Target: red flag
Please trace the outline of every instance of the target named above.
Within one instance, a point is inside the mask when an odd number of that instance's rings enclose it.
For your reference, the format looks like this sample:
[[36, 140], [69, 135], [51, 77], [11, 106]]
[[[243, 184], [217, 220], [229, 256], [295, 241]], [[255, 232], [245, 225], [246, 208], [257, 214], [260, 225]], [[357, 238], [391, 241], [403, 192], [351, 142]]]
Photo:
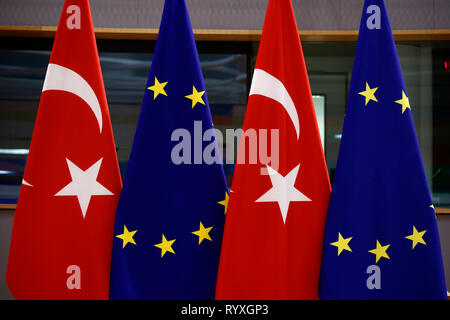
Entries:
[[[271, 154], [272, 161], [265, 166], [263, 159], [255, 164], [250, 163], [251, 155], [247, 156], [246, 164], [238, 164], [251, 138], [241, 139], [226, 219], [216, 291], [216, 299], [317, 299], [323, 236], [326, 213], [331, 189], [317, 123], [304, 59], [294, 15], [290, 0], [269, 0], [244, 123], [244, 133], [251, 131], [258, 133], [260, 157], [264, 129], [271, 132], [278, 129], [279, 137], [278, 163], [274, 159], [277, 155]], [[276, 144], [276, 136], [269, 141]], [[269, 174], [264, 174], [265, 167]]]
[[110, 259], [112, 246], [115, 209], [121, 190], [121, 181], [104, 87], [88, 0], [67, 0], [64, 5], [46, 75], [22, 185], [15, 214], [6, 277], [7, 284], [16, 299], [108, 299]]

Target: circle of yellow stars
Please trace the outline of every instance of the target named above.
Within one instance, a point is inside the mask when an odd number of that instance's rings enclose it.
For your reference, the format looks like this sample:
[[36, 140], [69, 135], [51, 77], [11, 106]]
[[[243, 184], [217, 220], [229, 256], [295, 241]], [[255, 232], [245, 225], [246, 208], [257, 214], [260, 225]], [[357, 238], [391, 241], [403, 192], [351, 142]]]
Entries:
[[[153, 99], [156, 100], [156, 98], [160, 95], [168, 96], [166, 90], [165, 92], [165, 88], [168, 83], [168, 81], [164, 82], [160, 82], [155, 75], [154, 79], [154, 83], [153, 85], [148, 87], [147, 89], [153, 91]], [[191, 102], [192, 109], [199, 103], [205, 105], [203, 98], [202, 98], [205, 92], [206, 91], [198, 91], [196, 87], [193, 84], [192, 93], [184, 97], [192, 101]]]
[[[155, 75], [153, 85], [146, 88], [153, 91], [153, 99], [155, 100], [160, 95], [168, 96], [167, 92], [165, 91], [168, 81], [161, 83]], [[175, 254], [175, 252], [172, 246], [177, 239], [168, 240], [163, 233], [161, 242], [153, 245], [161, 250], [161, 259], [168, 252]], [[190, 100], [192, 109], [199, 103], [205, 105], [203, 98], [205, 91], [198, 91], [194, 84], [192, 88], [192, 93], [185, 96], [184, 97]], [[204, 227], [203, 223], [200, 221], [198, 230], [190, 232], [198, 237], [198, 244], [200, 245], [204, 239], [212, 241], [209, 233], [213, 227]], [[130, 233], [124, 224], [124, 230], [123, 234], [116, 235], [116, 237], [123, 240], [122, 249], [129, 243], [136, 244], [133, 237], [137, 230], [131, 231]], [[224, 206], [224, 213], [225, 215], [228, 205], [228, 201], [229, 197], [228, 192], [225, 192], [225, 199], [216, 203]]]
[[[353, 237], [349, 237], [345, 238], [339, 231], [338, 233], [338, 240], [329, 244], [336, 247], [337, 247], [337, 256], [340, 256], [343, 251], [353, 252], [349, 244]], [[375, 255], [376, 264], [381, 258], [390, 259], [390, 257], [387, 252], [391, 244], [383, 244], [376, 238], [376, 247], [373, 249], [367, 251]], [[414, 224], [412, 227], [412, 234], [403, 237], [413, 242], [412, 243], [412, 250], [414, 250], [418, 244], [427, 245], [423, 237], [428, 230], [418, 231]], [[428, 206], [434, 210], [434, 205]]]
[[[378, 103], [378, 100], [375, 94], [379, 87], [372, 87], [372, 89], [367, 81], [365, 84], [366, 89], [364, 91], [358, 92], [358, 94], [365, 97], [365, 102], [364, 106], [367, 106], [370, 101], [374, 101], [374, 102]], [[411, 109], [411, 105], [410, 107], [409, 99], [404, 91], [403, 89], [401, 95], [402, 95], [401, 99], [393, 101], [396, 103], [401, 105], [402, 107], [402, 114], [408, 109], [412, 110]]]
[[[168, 240], [164, 234], [162, 234], [162, 238], [160, 243], [155, 244], [153, 245], [161, 250], [161, 257], [162, 259], [167, 252], [174, 254], [176, 254], [172, 246], [177, 239]], [[205, 240], [213, 241], [209, 233], [213, 228], [213, 226], [207, 227], [206, 228], [203, 224], [201, 220], [199, 223], [199, 229], [191, 232], [193, 234], [198, 237], [198, 246]], [[128, 243], [135, 245], [137, 245], [133, 237], [137, 232], [138, 230], [129, 231], [125, 224], [124, 226], [123, 233], [115, 236], [122, 240], [122, 249], [124, 249]], [[224, 205], [224, 211], [226, 212], [229, 197], [228, 192], [225, 192], [225, 199], [216, 203]]]
[[[382, 258], [390, 259], [390, 257], [387, 252], [387, 251], [391, 244], [382, 245], [378, 239], [376, 239], [376, 248], [367, 251], [375, 255], [376, 263]], [[339, 256], [344, 250], [347, 251], [352, 252], [351, 248], [349, 244], [353, 237], [344, 238], [340, 232], [338, 232], [338, 240], [329, 244], [338, 248], [337, 255]], [[415, 249], [416, 245], [420, 243], [420, 244], [427, 245], [423, 237], [427, 230], [424, 230], [419, 232], [413, 224], [413, 230], [411, 235], [405, 236], [405, 238], [412, 241], [412, 249]]]
[[[376, 239], [376, 247], [368, 252], [375, 255], [376, 264], [381, 258], [390, 259], [390, 258], [387, 252], [391, 244], [382, 245], [378, 239]], [[340, 232], [338, 232], [338, 240], [329, 244], [338, 248], [337, 254], [338, 256], [344, 251], [352, 252], [349, 243], [353, 237], [344, 238]], [[370, 101], [379, 102], [375, 94], [379, 88], [374, 86], [372, 88], [366, 80], [365, 86], [365, 90], [357, 93], [365, 98], [364, 106], [367, 106]], [[413, 230], [411, 235], [405, 236], [405, 238], [412, 241], [412, 249], [414, 249], [418, 243], [426, 245], [426, 243], [423, 238], [423, 237], [427, 230], [424, 230], [419, 232], [413, 224]], [[402, 89], [402, 95], [401, 99], [393, 101], [402, 106], [402, 115], [407, 109], [411, 109], [409, 99], [404, 91]], [[434, 210], [434, 205], [428, 206]]]

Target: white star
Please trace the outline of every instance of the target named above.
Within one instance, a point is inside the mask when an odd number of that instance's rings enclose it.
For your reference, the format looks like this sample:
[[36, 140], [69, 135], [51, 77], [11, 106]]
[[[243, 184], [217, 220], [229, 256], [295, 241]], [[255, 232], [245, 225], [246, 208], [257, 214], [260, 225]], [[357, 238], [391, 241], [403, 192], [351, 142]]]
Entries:
[[300, 164], [293, 169], [284, 177], [279, 173], [269, 166], [267, 164], [267, 168], [272, 185], [272, 188], [270, 189], [258, 199], [254, 202], [278, 202], [283, 220], [284, 224], [286, 221], [289, 205], [291, 201], [312, 201], [298, 190], [294, 186], [300, 165]]
[[24, 179], [22, 179], [22, 184], [28, 186], [32, 187], [34, 186], [29, 183]]
[[96, 195], [113, 195], [113, 193], [111, 192], [102, 185], [96, 181], [102, 162], [102, 158], [85, 171], [82, 170], [68, 159], [66, 158], [72, 181], [57, 193], [54, 196], [77, 196], [84, 219], [90, 202], [91, 196]]

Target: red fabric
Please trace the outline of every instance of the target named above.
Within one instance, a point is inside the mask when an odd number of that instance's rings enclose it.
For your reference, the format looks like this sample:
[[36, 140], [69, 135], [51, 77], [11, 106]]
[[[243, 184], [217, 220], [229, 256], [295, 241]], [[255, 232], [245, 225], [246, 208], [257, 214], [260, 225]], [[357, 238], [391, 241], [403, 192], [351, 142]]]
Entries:
[[[88, 83], [95, 93], [100, 105], [103, 123], [101, 133], [96, 117], [86, 102], [78, 96], [67, 91], [51, 90], [42, 93], [24, 176], [24, 180], [33, 186], [22, 185], [15, 215], [6, 278], [8, 286], [16, 299], [108, 299], [110, 266], [115, 210], [122, 186], [107, 103], [99, 61], [88, 0], [79, 1], [69, 0], [65, 2], [55, 38], [50, 63], [60, 65], [77, 73]], [[92, 195], [84, 219], [77, 196], [54, 196], [72, 181], [66, 158], [73, 162], [82, 170], [86, 170], [99, 160], [103, 158], [97, 179], [99, 183], [110, 191], [114, 195]], [[71, 273], [66, 273], [69, 265], [75, 265], [80, 267], [81, 289], [68, 289], [66, 282]], [[69, 30], [66, 22], [73, 12], [66, 13], [69, 5], [76, 5], [80, 7], [81, 28]]]
[[[243, 128], [264, 129], [278, 128], [280, 138], [279, 173], [284, 177], [300, 163], [295, 187], [313, 201], [306, 202], [290, 202], [285, 225], [277, 202], [254, 202], [272, 187], [269, 175], [260, 175], [260, 169], [266, 166], [259, 164], [237, 164], [230, 195], [221, 254], [216, 292], [216, 299], [317, 299], [324, 227], [329, 198], [331, 190], [317, 123], [306, 69], [292, 6], [290, 0], [269, 0], [267, 11], [255, 68], [264, 70], [282, 82], [295, 104], [300, 123], [300, 136], [298, 140], [294, 126], [287, 113], [279, 103], [261, 95], [250, 95]], [[244, 151], [239, 147], [239, 153]]]

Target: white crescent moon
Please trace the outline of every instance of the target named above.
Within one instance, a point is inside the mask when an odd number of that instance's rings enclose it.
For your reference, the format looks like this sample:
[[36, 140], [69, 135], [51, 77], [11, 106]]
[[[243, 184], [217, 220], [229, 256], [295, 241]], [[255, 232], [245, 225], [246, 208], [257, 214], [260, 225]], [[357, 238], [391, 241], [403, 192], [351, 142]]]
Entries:
[[261, 95], [267, 97], [276, 101], [280, 103], [284, 108], [288, 114], [293, 124], [297, 134], [297, 139], [299, 139], [300, 131], [299, 119], [295, 105], [293, 101], [285, 87], [281, 81], [274, 77], [270, 74], [260, 69], [256, 69], [255, 68], [249, 96], [250, 95]]
[[56, 64], [49, 64], [48, 67], [44, 83], [42, 92], [50, 90], [57, 90], [69, 92], [75, 94], [86, 102], [96, 117], [101, 134], [102, 128], [102, 114], [100, 104], [94, 91], [84, 78], [72, 70]]

